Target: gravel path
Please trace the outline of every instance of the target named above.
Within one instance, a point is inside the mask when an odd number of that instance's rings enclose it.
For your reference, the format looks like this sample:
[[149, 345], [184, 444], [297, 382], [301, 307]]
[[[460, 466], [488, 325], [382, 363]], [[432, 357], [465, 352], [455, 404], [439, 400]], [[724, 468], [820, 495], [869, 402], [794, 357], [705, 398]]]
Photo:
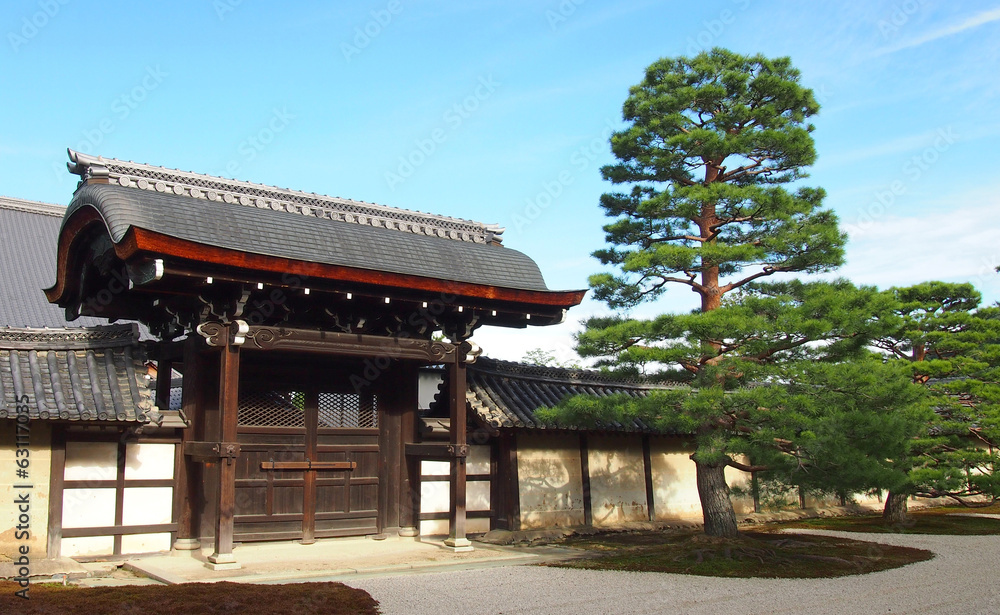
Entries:
[[816, 613], [845, 614], [888, 613], [976, 615], [1000, 615], [1000, 536], [945, 536], [846, 534], [828, 532], [849, 537], [928, 549], [938, 554], [934, 559], [890, 571], [833, 579], [726, 579], [665, 574], [593, 571], [523, 566], [350, 580], [347, 584], [366, 590], [380, 602], [383, 615], [520, 614], [570, 615], [687, 613], [694, 614], [737, 613], [741, 614]]

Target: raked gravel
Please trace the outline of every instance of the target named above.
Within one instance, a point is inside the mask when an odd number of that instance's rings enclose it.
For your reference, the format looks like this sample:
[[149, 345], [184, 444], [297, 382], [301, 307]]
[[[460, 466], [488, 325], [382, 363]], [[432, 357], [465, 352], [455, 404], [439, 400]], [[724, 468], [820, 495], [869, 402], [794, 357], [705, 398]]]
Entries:
[[878, 573], [829, 579], [728, 579], [668, 574], [594, 571], [528, 566], [518, 566], [349, 580], [347, 584], [366, 590], [379, 602], [383, 615], [512, 615], [525, 614], [568, 615], [685, 613], [690, 614], [760, 614], [805, 613], [848, 615], [875, 613], [911, 614], [1000, 615], [1000, 536], [936, 536], [816, 532], [932, 550], [937, 556], [928, 561]]

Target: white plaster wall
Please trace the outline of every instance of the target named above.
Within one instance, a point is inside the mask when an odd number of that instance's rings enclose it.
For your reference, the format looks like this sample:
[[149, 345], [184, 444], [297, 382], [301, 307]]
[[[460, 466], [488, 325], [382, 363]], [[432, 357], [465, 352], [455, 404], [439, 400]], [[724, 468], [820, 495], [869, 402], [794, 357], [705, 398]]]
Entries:
[[123, 525], [142, 525], [167, 524], [171, 522], [173, 502], [173, 487], [125, 487], [123, 494], [123, 512], [122, 521]]
[[584, 507], [579, 436], [574, 435], [518, 434], [517, 439], [517, 466], [518, 470], [521, 525], [523, 529], [582, 525], [584, 521]]
[[122, 542], [121, 546], [122, 554], [150, 553], [162, 551], [169, 551], [171, 547], [170, 536], [170, 532], [165, 533], [160, 533], [125, 535], [122, 536]]
[[[419, 532], [421, 536], [447, 536], [449, 532], [448, 520], [424, 520], [420, 522]], [[475, 534], [490, 532], [490, 519], [486, 518], [481, 518], [473, 519], [471, 518], [466, 520], [466, 530], [467, 534]]]
[[117, 454], [118, 446], [116, 442], [85, 442], [71, 441], [66, 443], [66, 455], [64, 479], [68, 481], [77, 481], [116, 480], [117, 472]]
[[466, 469], [467, 475], [486, 475], [490, 474], [491, 468], [491, 447], [488, 445], [470, 445], [467, 460], [467, 465]]
[[[421, 477], [420, 488], [421, 494], [420, 513], [447, 513], [450, 509], [450, 461], [421, 461]], [[490, 495], [491, 494], [490, 481], [467, 481], [466, 512], [491, 511]], [[490, 474], [490, 446], [474, 445], [470, 447], [466, 465], [467, 475], [478, 474]], [[420, 521], [419, 528], [420, 536], [443, 536], [449, 533], [448, 521], [440, 519]], [[476, 519], [468, 518], [466, 522], [466, 530], [468, 534], [483, 533], [490, 531], [490, 519], [486, 518]]]
[[[48, 425], [40, 420], [29, 423], [28, 468], [27, 482], [17, 476], [15, 461], [26, 457], [17, 457], [15, 443], [15, 420], [3, 419], [0, 423], [0, 490], [0, 557], [9, 557], [17, 555], [21, 545], [29, 548], [28, 558], [33, 561], [40, 559], [46, 554], [51, 464], [51, 433]], [[26, 492], [29, 500], [29, 536], [23, 540], [17, 538], [20, 512], [13, 501]], [[14, 485], [31, 485], [31, 489], [16, 489]]]
[[629, 522], [648, 520], [643, 453], [641, 436], [628, 435], [624, 436], [588, 436], [588, 460], [590, 479], [593, 526], [614, 526]]
[[125, 480], [142, 479], [148, 480], [163, 479], [173, 479], [175, 460], [175, 445], [170, 443], [127, 443], [126, 448]]
[[701, 518], [701, 508], [697, 490], [695, 464], [689, 457], [690, 451], [682, 450], [675, 444], [657, 439], [651, 439], [651, 470], [654, 495], [654, 512], [657, 520]]
[[[654, 493], [654, 512], [657, 520], [682, 519], [702, 520], [702, 512], [697, 488], [696, 469], [695, 463], [690, 459], [693, 449], [679, 440], [663, 438], [651, 438], [651, 447], [652, 478]], [[727, 482], [732, 488], [738, 486], [749, 492], [751, 477], [749, 473], [727, 467], [725, 471]], [[732, 503], [737, 514], [753, 513], [753, 504], [752, 497], [740, 497], [732, 496]], [[742, 463], [747, 460], [739, 459]]]
[[113, 553], [114, 549], [114, 540], [112, 536], [100, 536], [97, 537], [63, 538], [61, 541], [61, 555], [64, 557], [78, 557], [107, 555]]

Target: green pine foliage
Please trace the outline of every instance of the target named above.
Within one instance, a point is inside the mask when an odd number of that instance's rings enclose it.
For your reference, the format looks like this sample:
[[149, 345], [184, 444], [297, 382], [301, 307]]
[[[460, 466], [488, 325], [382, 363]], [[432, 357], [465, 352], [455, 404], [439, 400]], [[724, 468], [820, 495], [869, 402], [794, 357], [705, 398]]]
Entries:
[[626, 308], [659, 295], [672, 283], [688, 284], [710, 308], [723, 295], [759, 277], [775, 273], [825, 271], [842, 263], [844, 238], [831, 211], [822, 208], [823, 190], [804, 187], [791, 191], [784, 185], [807, 176], [804, 169], [816, 159], [808, 118], [819, 110], [812, 91], [799, 85], [800, 76], [788, 58], [771, 59], [715, 49], [692, 58], [661, 59], [648, 68], [643, 82], [631, 89], [622, 113], [629, 126], [611, 137], [611, 148], [619, 162], [602, 168], [603, 178], [626, 189], [602, 195], [601, 206], [613, 221], [604, 227], [609, 247], [594, 253], [603, 264], [613, 266], [619, 273], [599, 273], [590, 279], [596, 297], [616, 308]]
[[[600, 203], [611, 221], [604, 226], [608, 246], [593, 255], [610, 270], [590, 277], [595, 296], [619, 312], [615, 316], [591, 318], [578, 338], [579, 355], [596, 359], [601, 368], [680, 384], [640, 399], [576, 397], [542, 413], [545, 420], [583, 426], [640, 419], [665, 431], [694, 435], [693, 449], [706, 534], [736, 537], [736, 522], [723, 469], [766, 470], [784, 478], [842, 491], [899, 482], [902, 471], [890, 463], [892, 455], [902, 455], [927, 415], [920, 399], [925, 391], [897, 367], [871, 355], [866, 346], [899, 324], [893, 297], [843, 281], [764, 283], [764, 279], [779, 273], [812, 273], [830, 270], [842, 264], [845, 235], [839, 231], [836, 216], [823, 206], [824, 191], [799, 185], [816, 156], [808, 120], [820, 108], [788, 58], [771, 59], [714, 49], [691, 58], [665, 58], [650, 65], [642, 82], [631, 89], [622, 111], [628, 126], [610, 138], [616, 163], [602, 168], [602, 175], [619, 189], [602, 196]], [[695, 312], [637, 320], [626, 311], [643, 302], [654, 300], [671, 287], [691, 289], [702, 303]]]
[[911, 287], [890, 289], [884, 293], [896, 301], [897, 326], [876, 341], [875, 345], [906, 366], [912, 382], [923, 384], [932, 396], [935, 412], [913, 444], [908, 455], [898, 456], [894, 461], [905, 477], [892, 486], [894, 494], [950, 497], [964, 503], [992, 501], [1000, 496], [1000, 477], [996, 472], [1000, 439], [1000, 308], [980, 307], [981, 295], [971, 284], [926, 282]]

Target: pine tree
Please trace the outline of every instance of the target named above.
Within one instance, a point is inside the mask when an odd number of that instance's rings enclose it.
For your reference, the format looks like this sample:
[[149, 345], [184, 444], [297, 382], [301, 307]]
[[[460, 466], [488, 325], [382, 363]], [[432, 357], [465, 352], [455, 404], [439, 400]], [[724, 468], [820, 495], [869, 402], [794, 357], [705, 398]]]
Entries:
[[[622, 110], [627, 127], [611, 136], [611, 149], [618, 161], [601, 169], [603, 178], [626, 190], [602, 195], [600, 204], [612, 221], [604, 227], [608, 248], [594, 252], [599, 261], [615, 270], [590, 277], [595, 296], [617, 309], [627, 309], [660, 296], [670, 286], [686, 286], [700, 297], [700, 313], [709, 328], [718, 324], [725, 296], [761, 278], [780, 273], [826, 271], [841, 264], [845, 237], [838, 229], [836, 215], [822, 207], [823, 189], [802, 187], [792, 190], [786, 185], [806, 177], [805, 168], [817, 158], [808, 119], [820, 109], [811, 90], [800, 85], [800, 75], [789, 59], [739, 55], [720, 48], [689, 58], [663, 58], [647, 68], [643, 81], [632, 88]], [[743, 366], [726, 366], [728, 333], [708, 334], [697, 320], [679, 328], [694, 338], [660, 358], [669, 368], [679, 366], [699, 385], [695, 412], [724, 419], [719, 427], [703, 420], [694, 459], [707, 534], [733, 537], [738, 531], [724, 476], [725, 467], [738, 464], [722, 441], [727, 437], [724, 405], [726, 381], [742, 371]], [[581, 355], [603, 353], [627, 364], [643, 352], [640, 342], [651, 338], [643, 331], [678, 320], [634, 321], [624, 318], [590, 321], [581, 341]], [[790, 342], [776, 339], [777, 348], [760, 350], [761, 361], [784, 354]], [[605, 334], [619, 340], [596, 349], [587, 346]], [[671, 345], [661, 333], [645, 351], [657, 356], [656, 346]], [[741, 339], [739, 345], [752, 342], [752, 336]]]
[[905, 475], [890, 488], [882, 516], [887, 522], [904, 523], [907, 517], [908, 496], [949, 497], [965, 504], [978, 496], [992, 499], [1000, 497], [1000, 477], [994, 473], [998, 462], [997, 447], [1000, 441], [1000, 311], [996, 308], [980, 308], [981, 296], [970, 283], [925, 282], [911, 287], [889, 289], [886, 293], [896, 301], [897, 326], [876, 341], [876, 346], [907, 365], [913, 382], [923, 384], [933, 394], [936, 410], [906, 455], [897, 456], [894, 463]]

